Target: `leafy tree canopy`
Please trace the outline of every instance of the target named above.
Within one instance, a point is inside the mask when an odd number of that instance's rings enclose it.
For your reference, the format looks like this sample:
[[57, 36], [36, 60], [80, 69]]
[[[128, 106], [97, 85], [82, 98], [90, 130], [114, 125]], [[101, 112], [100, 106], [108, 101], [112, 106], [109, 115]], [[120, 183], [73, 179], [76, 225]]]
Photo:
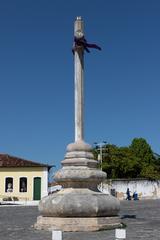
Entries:
[[[160, 179], [160, 159], [156, 159], [152, 150], [150, 146], [145, 139], [141, 138], [134, 138], [132, 141], [131, 145], [127, 147], [119, 147], [115, 145], [109, 144], [105, 144], [102, 148], [102, 154], [103, 158], [102, 165], [102, 169], [107, 173], [107, 177], [110, 178], [143, 178], [156, 179]], [[94, 151], [95, 158], [98, 159], [98, 155], [100, 154], [100, 148], [94, 148], [93, 153]]]

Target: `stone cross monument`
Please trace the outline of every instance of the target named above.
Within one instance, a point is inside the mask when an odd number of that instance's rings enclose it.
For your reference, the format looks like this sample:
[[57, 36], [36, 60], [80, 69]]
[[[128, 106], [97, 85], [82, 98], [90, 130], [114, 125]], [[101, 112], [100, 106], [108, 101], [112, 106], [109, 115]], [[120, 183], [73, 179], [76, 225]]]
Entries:
[[[113, 196], [102, 193], [97, 189], [97, 185], [101, 183], [106, 177], [106, 173], [97, 168], [97, 160], [95, 160], [92, 151], [92, 147], [88, 144], [84, 142], [83, 131], [83, 86], [83, 73], [84, 69], [83, 67], [84, 63], [83, 58], [85, 45], [81, 44], [75, 44], [74, 51], [75, 77], [75, 142], [68, 145], [67, 148], [65, 158], [61, 163], [62, 167], [54, 176], [55, 181], [63, 187], [60, 191], [45, 197], [40, 201], [39, 208], [41, 216], [38, 217], [35, 226], [37, 229], [71, 231], [93, 231], [111, 228], [115, 228], [121, 225], [118, 215], [120, 205], [118, 200]], [[74, 35], [76, 39], [80, 39], [84, 37], [83, 22], [80, 16], [76, 18], [74, 30]]]

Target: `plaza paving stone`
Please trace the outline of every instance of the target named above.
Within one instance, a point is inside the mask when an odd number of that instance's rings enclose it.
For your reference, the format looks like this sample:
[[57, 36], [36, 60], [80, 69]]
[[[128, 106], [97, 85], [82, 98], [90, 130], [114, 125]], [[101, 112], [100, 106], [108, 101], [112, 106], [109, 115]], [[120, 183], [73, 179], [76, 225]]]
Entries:
[[[141, 239], [150, 240], [160, 240], [160, 200], [142, 200], [138, 201], [122, 201], [120, 214], [123, 223], [127, 225], [126, 229], [127, 233], [127, 240], [143, 240]], [[39, 215], [37, 207], [21, 206], [0, 206], [0, 240], [52, 240], [51, 232], [39, 231], [35, 230], [32, 226], [36, 221], [37, 216]], [[115, 240], [115, 230], [107, 230], [109, 231], [89, 232], [63, 233], [63, 239], [66, 240]]]

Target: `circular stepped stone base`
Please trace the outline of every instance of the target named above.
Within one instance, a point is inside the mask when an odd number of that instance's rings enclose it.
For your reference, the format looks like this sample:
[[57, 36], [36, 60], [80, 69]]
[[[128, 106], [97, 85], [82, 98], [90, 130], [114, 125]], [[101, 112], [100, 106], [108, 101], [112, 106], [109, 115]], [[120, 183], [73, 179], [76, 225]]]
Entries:
[[107, 229], [113, 229], [122, 225], [118, 216], [120, 205], [119, 200], [112, 196], [102, 193], [97, 189], [97, 185], [101, 183], [106, 178], [106, 174], [99, 169], [97, 169], [97, 163], [94, 159], [91, 146], [83, 141], [78, 141], [67, 146], [67, 151], [65, 158], [62, 162], [62, 167], [54, 176], [55, 181], [63, 187], [61, 191], [52, 194], [43, 198], [39, 204], [40, 217], [38, 217], [35, 227], [37, 229], [71, 231], [95, 231]]
[[50, 217], [46, 217], [40, 216], [37, 218], [37, 222], [34, 227], [39, 230], [50, 230], [48, 231], [56, 230], [60, 230], [64, 232], [85, 232], [103, 230], [110, 229], [114, 229], [121, 226], [120, 218], [118, 217], [86, 217], [84, 218], [80, 217], [68, 218]]

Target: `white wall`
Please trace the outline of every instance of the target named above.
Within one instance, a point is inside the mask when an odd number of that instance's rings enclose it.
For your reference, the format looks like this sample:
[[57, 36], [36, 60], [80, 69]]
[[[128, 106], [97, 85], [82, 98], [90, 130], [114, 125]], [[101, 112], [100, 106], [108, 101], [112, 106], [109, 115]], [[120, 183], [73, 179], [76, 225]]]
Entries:
[[48, 195], [48, 171], [47, 167], [44, 167], [43, 172], [42, 182], [41, 187], [41, 198], [42, 198]]
[[160, 198], [160, 180], [155, 181], [145, 180], [147, 179], [142, 179], [128, 180], [125, 179], [121, 180], [108, 180], [103, 183], [103, 192], [106, 193], [108, 192], [111, 193], [111, 189], [115, 189], [117, 197], [117, 198], [121, 199], [125, 199], [126, 197], [126, 191], [128, 187], [131, 192], [131, 196], [135, 190], [136, 191], [137, 191], [139, 198], [153, 199]]

